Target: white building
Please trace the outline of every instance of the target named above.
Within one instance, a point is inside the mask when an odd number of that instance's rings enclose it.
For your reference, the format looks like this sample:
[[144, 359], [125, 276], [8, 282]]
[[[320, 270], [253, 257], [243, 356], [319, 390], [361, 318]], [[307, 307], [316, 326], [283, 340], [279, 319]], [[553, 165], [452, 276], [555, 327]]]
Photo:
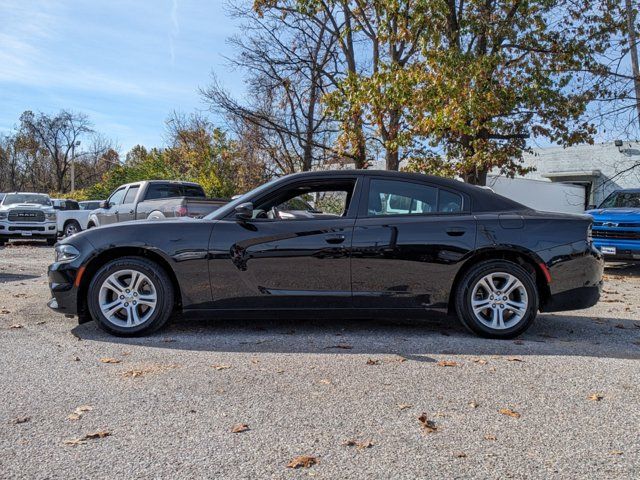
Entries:
[[613, 191], [619, 189], [640, 187], [640, 142], [612, 142], [593, 145], [580, 145], [566, 148], [556, 147], [535, 149], [533, 153], [524, 155], [525, 165], [536, 167], [535, 171], [528, 174], [525, 178], [545, 181], [566, 183], [585, 186], [584, 206], [597, 205]]

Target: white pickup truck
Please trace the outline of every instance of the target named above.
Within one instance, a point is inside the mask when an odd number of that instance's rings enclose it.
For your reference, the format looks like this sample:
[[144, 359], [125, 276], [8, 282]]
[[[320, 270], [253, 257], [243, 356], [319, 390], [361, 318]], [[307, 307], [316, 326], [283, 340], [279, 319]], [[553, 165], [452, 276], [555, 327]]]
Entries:
[[67, 237], [75, 234], [83, 230], [87, 229], [88, 220], [92, 210], [90, 209], [84, 209], [80, 202], [70, 199], [52, 199], [53, 207], [57, 212], [57, 230], [59, 236]]
[[4, 245], [9, 239], [45, 239], [49, 245], [54, 245], [57, 240], [57, 215], [49, 196], [45, 194], [20, 192], [6, 193], [0, 204], [0, 245]]

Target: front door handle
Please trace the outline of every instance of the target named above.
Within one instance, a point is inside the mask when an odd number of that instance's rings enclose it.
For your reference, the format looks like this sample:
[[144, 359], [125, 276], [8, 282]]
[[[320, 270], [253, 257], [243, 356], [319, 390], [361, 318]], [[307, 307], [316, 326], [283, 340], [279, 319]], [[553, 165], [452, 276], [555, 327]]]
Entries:
[[338, 244], [343, 243], [345, 239], [345, 235], [339, 234], [331, 234], [325, 236], [325, 240], [327, 243], [334, 244]]
[[134, 214], [134, 210], [133, 209], [129, 211], [129, 214]]
[[461, 228], [451, 228], [446, 231], [446, 233], [450, 236], [463, 236], [466, 231], [465, 229]]

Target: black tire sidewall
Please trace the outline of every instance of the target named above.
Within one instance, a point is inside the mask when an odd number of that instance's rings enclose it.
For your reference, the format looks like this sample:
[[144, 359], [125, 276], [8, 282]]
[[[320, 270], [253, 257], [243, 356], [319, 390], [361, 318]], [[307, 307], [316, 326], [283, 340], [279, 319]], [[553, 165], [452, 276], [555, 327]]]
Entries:
[[[463, 276], [456, 294], [455, 305], [457, 314], [462, 324], [472, 332], [485, 338], [508, 339], [516, 337], [529, 328], [537, 316], [539, 301], [539, 295], [533, 275], [516, 263], [504, 260], [490, 260], [478, 264], [473, 267]], [[492, 329], [481, 323], [475, 316], [471, 307], [471, 297], [474, 285], [487, 274], [498, 272], [507, 273], [516, 276], [524, 285], [528, 298], [528, 305], [526, 314], [520, 322], [512, 327], [502, 330]]]
[[[174, 303], [173, 284], [165, 270], [155, 262], [139, 257], [125, 257], [108, 262], [100, 268], [93, 277], [89, 286], [87, 302], [91, 316], [104, 331], [119, 336], [136, 336], [150, 333], [162, 327], [169, 319], [173, 311]], [[129, 270], [127, 269], [139, 271], [147, 276], [153, 284], [156, 291], [158, 302], [156, 310], [148, 320], [142, 324], [135, 327], [128, 328], [119, 326], [112, 323], [103, 315], [99, 305], [99, 293], [102, 283], [112, 274], [120, 270]]]
[[81, 230], [79, 223], [77, 221], [73, 220], [74, 221], [67, 222], [67, 224], [65, 224], [63, 232], [64, 236], [66, 237], [71, 236], [67, 234], [67, 228], [68, 228], [73, 225], [74, 226], [76, 227], [76, 232], [74, 233], [79, 233]]

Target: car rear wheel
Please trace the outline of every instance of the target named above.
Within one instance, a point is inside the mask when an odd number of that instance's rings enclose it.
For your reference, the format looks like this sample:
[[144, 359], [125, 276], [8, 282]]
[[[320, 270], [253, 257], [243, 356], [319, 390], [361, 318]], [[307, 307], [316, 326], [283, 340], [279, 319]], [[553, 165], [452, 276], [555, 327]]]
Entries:
[[69, 237], [78, 233], [82, 230], [78, 222], [74, 220], [73, 220], [66, 223], [63, 231], [64, 237]]
[[99, 269], [91, 281], [88, 294], [89, 311], [100, 327], [109, 333], [120, 336], [135, 336], [150, 333], [164, 326], [171, 316], [174, 304], [174, 295], [172, 282], [164, 269], [154, 262], [141, 257], [125, 257], [107, 263]]
[[530, 327], [537, 314], [539, 301], [538, 294], [533, 275], [516, 263], [502, 260], [493, 260], [479, 263], [473, 267], [464, 275], [456, 292], [455, 305], [458, 316], [463, 325], [475, 334], [489, 338], [514, 338]]

